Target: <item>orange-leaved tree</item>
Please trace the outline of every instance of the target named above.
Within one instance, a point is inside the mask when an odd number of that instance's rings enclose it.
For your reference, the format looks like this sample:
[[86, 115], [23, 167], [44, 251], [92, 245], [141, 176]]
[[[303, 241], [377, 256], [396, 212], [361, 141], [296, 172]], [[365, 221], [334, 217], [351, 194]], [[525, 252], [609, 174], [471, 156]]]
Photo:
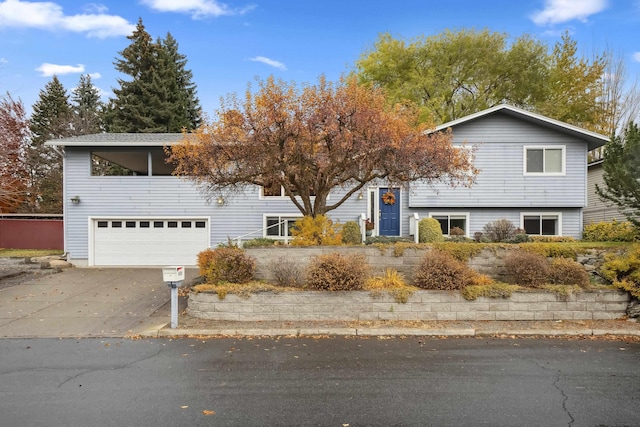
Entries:
[[[380, 182], [397, 187], [419, 180], [470, 185], [475, 177], [470, 151], [452, 147], [450, 132], [428, 132], [428, 127], [419, 124], [416, 110], [408, 106], [389, 106], [382, 89], [369, 85], [359, 85], [355, 77], [345, 77], [332, 84], [321, 76], [316, 84], [299, 86], [269, 77], [266, 81], [258, 80], [259, 89], [253, 94], [250, 86], [242, 103], [233, 94], [222, 100], [215, 120], [202, 126], [191, 135], [186, 135], [182, 143], [171, 148], [171, 159], [176, 165], [175, 174], [194, 181], [209, 198], [221, 195], [230, 196], [250, 185], [282, 189], [303, 215], [317, 216], [335, 209], [369, 183]], [[334, 193], [328, 198], [333, 189], [343, 189]]]
[[29, 132], [29, 125], [25, 109], [22, 101], [13, 99], [8, 92], [0, 101], [0, 212], [15, 212], [25, 199], [29, 177], [26, 162], [26, 148], [28, 144]]

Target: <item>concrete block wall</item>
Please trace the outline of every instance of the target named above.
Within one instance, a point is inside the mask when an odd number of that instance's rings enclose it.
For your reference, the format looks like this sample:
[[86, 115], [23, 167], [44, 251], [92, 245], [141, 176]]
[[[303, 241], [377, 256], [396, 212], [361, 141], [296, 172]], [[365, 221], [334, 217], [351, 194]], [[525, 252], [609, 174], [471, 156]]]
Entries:
[[406, 303], [399, 303], [386, 293], [376, 295], [366, 291], [332, 292], [307, 291], [278, 293], [259, 293], [246, 298], [228, 294], [222, 301], [213, 293], [190, 293], [187, 312], [191, 316], [204, 319], [236, 321], [361, 321], [384, 320], [467, 321], [486, 320], [590, 320], [619, 319], [624, 317], [630, 299], [628, 293], [612, 290], [602, 290], [591, 292], [582, 292], [565, 297], [543, 292], [514, 293], [510, 298], [490, 298], [482, 297], [472, 301], [465, 300], [458, 291], [416, 291]]

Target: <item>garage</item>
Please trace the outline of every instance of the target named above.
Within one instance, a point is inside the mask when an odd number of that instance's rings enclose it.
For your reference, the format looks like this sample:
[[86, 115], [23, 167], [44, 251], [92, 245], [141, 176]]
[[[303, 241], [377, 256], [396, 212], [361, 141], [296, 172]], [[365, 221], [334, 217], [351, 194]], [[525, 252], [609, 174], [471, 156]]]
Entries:
[[92, 248], [92, 260], [91, 265], [102, 266], [147, 266], [170, 265], [197, 265], [197, 253], [209, 247], [210, 238], [209, 229], [208, 218], [101, 218], [92, 220], [93, 241]]

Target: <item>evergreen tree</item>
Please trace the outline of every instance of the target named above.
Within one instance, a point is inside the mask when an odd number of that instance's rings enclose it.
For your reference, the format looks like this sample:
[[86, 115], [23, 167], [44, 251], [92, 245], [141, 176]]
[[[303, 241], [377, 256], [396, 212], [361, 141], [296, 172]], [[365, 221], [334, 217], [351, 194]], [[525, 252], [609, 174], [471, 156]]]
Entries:
[[132, 43], [119, 53], [122, 57], [116, 60], [114, 64], [117, 70], [129, 76], [131, 80], [118, 79], [120, 89], [114, 89], [115, 99], [110, 100], [105, 118], [108, 132], [179, 132], [184, 128], [189, 130], [194, 129], [200, 124], [200, 109], [195, 87], [191, 80], [192, 74], [186, 67], [186, 57], [178, 52], [178, 44], [169, 33], [164, 41], [160, 39], [154, 42], [140, 19], [134, 32], [129, 38]]
[[28, 203], [29, 210], [49, 213], [62, 213], [62, 159], [59, 153], [51, 147], [45, 147], [44, 143], [49, 140], [70, 136], [75, 134], [71, 124], [73, 117], [73, 111], [66, 90], [55, 75], [44, 89], [40, 91], [39, 98], [33, 106], [33, 112], [30, 122], [30, 129], [32, 133], [31, 143], [28, 152], [28, 161], [30, 176], [30, 195]]
[[82, 135], [97, 133], [101, 132], [102, 128], [102, 119], [103, 103], [101, 102], [98, 89], [92, 84], [90, 75], [81, 75], [80, 80], [77, 87], [73, 89], [72, 93], [73, 109], [75, 114], [73, 123], [75, 134]]
[[618, 205], [631, 222], [640, 228], [640, 131], [637, 124], [630, 122], [624, 132], [624, 136], [617, 135], [606, 145], [603, 165], [605, 188], [596, 185], [596, 193], [604, 200], [608, 200]]

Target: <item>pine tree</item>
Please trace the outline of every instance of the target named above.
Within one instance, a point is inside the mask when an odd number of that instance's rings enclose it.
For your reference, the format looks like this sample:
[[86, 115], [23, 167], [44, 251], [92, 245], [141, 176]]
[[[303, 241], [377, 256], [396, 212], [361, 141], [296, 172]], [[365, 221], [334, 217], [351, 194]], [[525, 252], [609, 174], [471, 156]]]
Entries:
[[102, 132], [102, 118], [103, 104], [100, 99], [99, 91], [92, 83], [90, 75], [81, 75], [78, 85], [72, 92], [73, 109], [75, 114], [73, 123], [74, 129], [76, 135], [85, 135]]
[[200, 108], [192, 78], [192, 72], [186, 69], [186, 57], [178, 52], [178, 43], [169, 33], [164, 40], [158, 39], [155, 43], [139, 19], [135, 32], [129, 37], [131, 44], [119, 53], [122, 57], [116, 60], [114, 64], [117, 70], [129, 76], [131, 80], [118, 79], [120, 89], [114, 89], [115, 98], [111, 100], [107, 108], [106, 121], [108, 132], [179, 132], [184, 128], [190, 130], [196, 128], [200, 123]]
[[30, 210], [48, 213], [62, 213], [62, 159], [59, 153], [51, 147], [43, 146], [46, 141], [73, 135], [74, 131], [72, 126], [73, 112], [66, 89], [55, 75], [44, 89], [40, 91], [39, 98], [33, 106], [33, 112], [30, 122], [30, 129], [32, 133], [31, 143], [28, 152], [28, 162], [30, 173], [30, 195], [28, 203]]
[[624, 132], [623, 136], [617, 135], [608, 142], [605, 148], [605, 158], [603, 163], [605, 187], [596, 186], [596, 193], [604, 200], [608, 200], [618, 205], [628, 219], [640, 228], [640, 130], [637, 124], [630, 122]]

